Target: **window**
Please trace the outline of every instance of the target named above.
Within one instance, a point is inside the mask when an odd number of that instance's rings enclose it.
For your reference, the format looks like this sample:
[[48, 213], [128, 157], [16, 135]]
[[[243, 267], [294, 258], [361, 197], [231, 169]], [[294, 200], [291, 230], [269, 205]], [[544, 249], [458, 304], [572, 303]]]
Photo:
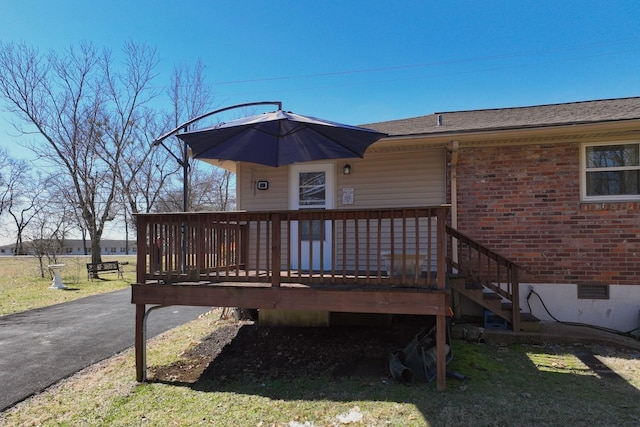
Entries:
[[304, 240], [322, 241], [325, 237], [324, 228], [324, 221], [318, 220], [300, 220], [300, 231], [301, 239]]
[[[318, 208], [324, 209], [326, 202], [326, 181], [325, 172], [322, 171], [318, 172], [303, 172], [299, 173], [299, 205], [301, 209]], [[314, 220], [310, 221], [304, 220], [300, 222], [300, 232], [302, 240], [313, 240], [315, 241], [324, 240], [323, 222], [319, 220]]]
[[582, 197], [584, 201], [631, 200], [640, 200], [640, 142], [630, 143], [587, 144], [582, 147]]
[[324, 208], [326, 199], [325, 192], [326, 183], [325, 172], [303, 172], [299, 174], [299, 202], [300, 208]]

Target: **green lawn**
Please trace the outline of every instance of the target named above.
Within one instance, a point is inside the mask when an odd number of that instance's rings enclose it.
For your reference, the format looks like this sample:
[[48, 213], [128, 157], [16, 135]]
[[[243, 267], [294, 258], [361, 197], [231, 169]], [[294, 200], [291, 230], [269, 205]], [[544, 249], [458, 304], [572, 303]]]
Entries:
[[[385, 377], [335, 377], [330, 374], [286, 380], [254, 378], [231, 382], [207, 378], [185, 381], [170, 378], [141, 384], [135, 383], [135, 363], [132, 349], [92, 366], [0, 414], [0, 426], [286, 426], [290, 427], [337, 426], [640, 426], [640, 354], [635, 350], [572, 344], [551, 346], [479, 344], [454, 341], [454, 358], [448, 367], [467, 376], [465, 381], [448, 379], [446, 392], [436, 392], [435, 383], [406, 386]], [[106, 280], [94, 284], [88, 282], [82, 268], [83, 260], [64, 260], [69, 266], [62, 280], [71, 288], [66, 291], [48, 290], [50, 280], [36, 279], [33, 269], [34, 259], [0, 259], [0, 264], [10, 261], [14, 275], [9, 284], [2, 284], [2, 306], [5, 313], [64, 301], [110, 289], [126, 287], [133, 278], [133, 265], [129, 264], [124, 281], [116, 280], [115, 275], [105, 275]], [[149, 368], [177, 366], [190, 370], [199, 363], [190, 356], [191, 351], [217, 328], [233, 320], [221, 320], [217, 310], [149, 341], [147, 357]]]
[[[437, 392], [434, 383], [406, 386], [384, 377], [335, 378], [329, 374], [318, 377], [277, 380], [254, 378], [232, 382], [205, 379], [186, 382], [171, 379], [140, 384], [135, 383], [134, 355], [132, 349], [91, 367], [44, 392], [0, 414], [0, 425], [5, 426], [307, 426], [561, 426], [571, 425], [608, 426], [640, 426], [640, 362], [636, 353], [599, 347], [477, 344], [454, 342], [455, 355], [449, 367], [469, 377], [466, 381], [449, 379], [446, 392]], [[196, 363], [185, 355], [214, 329], [231, 321], [219, 319], [219, 310], [151, 340], [148, 347], [149, 367], [179, 365], [186, 369]], [[591, 351], [607, 365], [608, 373], [592, 369], [580, 359], [585, 350]]]
[[104, 256], [102, 260], [116, 260], [129, 263], [123, 266], [123, 280], [119, 280], [117, 273], [107, 273], [101, 274], [101, 280], [88, 280], [86, 270], [86, 263], [90, 261], [90, 257], [61, 257], [58, 262], [65, 264], [61, 275], [63, 283], [68, 288], [64, 290], [48, 289], [52, 281], [49, 271], [45, 271], [45, 278], [40, 277], [40, 270], [36, 258], [25, 256], [16, 257], [10, 256], [0, 257], [0, 270], [2, 274], [2, 280], [0, 284], [0, 316], [69, 301], [92, 295], [128, 287], [135, 279], [135, 268], [136, 256]]

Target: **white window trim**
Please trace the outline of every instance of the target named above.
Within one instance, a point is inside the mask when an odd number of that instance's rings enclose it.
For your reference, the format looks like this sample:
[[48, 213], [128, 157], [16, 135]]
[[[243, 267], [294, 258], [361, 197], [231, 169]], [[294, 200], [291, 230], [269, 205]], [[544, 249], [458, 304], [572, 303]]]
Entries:
[[[635, 144], [640, 145], [640, 141], [613, 141], [609, 142], [598, 142], [582, 144], [580, 148], [580, 185], [581, 201], [586, 202], [609, 202], [640, 201], [640, 195], [621, 195], [599, 196], [587, 196], [587, 186], [586, 177], [587, 173], [586, 162], [586, 148], [592, 146], [620, 145], [631, 144]], [[625, 167], [623, 168], [605, 168], [609, 170], [636, 170], [640, 167]]]

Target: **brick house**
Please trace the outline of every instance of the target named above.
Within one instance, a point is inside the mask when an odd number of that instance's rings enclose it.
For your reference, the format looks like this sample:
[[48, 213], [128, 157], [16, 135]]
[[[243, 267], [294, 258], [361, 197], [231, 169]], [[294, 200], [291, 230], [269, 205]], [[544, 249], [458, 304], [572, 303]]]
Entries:
[[[237, 173], [237, 207], [247, 211], [300, 208], [295, 202], [297, 174], [320, 170], [327, 178], [325, 207], [329, 209], [362, 209], [396, 207], [451, 205], [450, 226], [522, 267], [518, 307], [540, 319], [584, 323], [625, 331], [638, 328], [640, 322], [640, 97], [624, 98], [523, 107], [434, 113], [429, 115], [361, 125], [390, 135], [369, 147], [363, 158], [318, 162], [275, 168], [239, 162], [211, 162]], [[467, 302], [464, 296], [455, 302], [457, 313], [481, 314], [483, 309]], [[268, 191], [255, 191], [258, 181], [270, 182]], [[342, 173], [347, 165], [351, 173]]]
[[[440, 148], [446, 149], [446, 177], [443, 190], [452, 208], [451, 222], [454, 227], [521, 266], [520, 306], [539, 318], [591, 324], [627, 332], [640, 326], [640, 202], [640, 97], [526, 107], [437, 113], [425, 116], [364, 125], [391, 135], [369, 149], [381, 150], [384, 145]], [[434, 181], [423, 184], [441, 186], [442, 182]]]
[[[640, 299], [640, 97], [527, 107], [442, 113], [364, 125], [389, 135], [370, 146], [363, 158], [334, 159], [272, 167], [252, 163], [214, 160], [210, 163], [236, 173], [237, 212], [196, 212], [137, 215], [138, 250], [136, 283], [132, 287], [132, 303], [136, 304], [136, 369], [139, 382], [146, 378], [144, 340], [147, 305], [198, 305], [252, 308], [264, 312], [295, 316], [295, 321], [331, 323], [334, 313], [435, 315], [437, 333], [438, 389], [445, 388], [445, 324], [451, 305], [456, 314], [483, 314], [487, 308], [510, 323], [514, 331], [527, 328], [532, 317], [588, 324], [624, 331], [638, 329]], [[151, 242], [159, 242], [159, 257], [150, 252]]]

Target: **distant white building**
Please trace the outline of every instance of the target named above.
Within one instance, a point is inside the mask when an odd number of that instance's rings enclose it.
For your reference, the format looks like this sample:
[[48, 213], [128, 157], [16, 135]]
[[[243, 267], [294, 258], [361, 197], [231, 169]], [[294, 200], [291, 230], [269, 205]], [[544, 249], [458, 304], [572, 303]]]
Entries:
[[[127, 246], [125, 240], [102, 240], [100, 245], [101, 249], [101, 255], [131, 255], [136, 254], [136, 241], [129, 241], [128, 250], [127, 254]], [[64, 241], [59, 255], [77, 256], [90, 255], [91, 253], [91, 241], [86, 242], [87, 249], [86, 254], [84, 247], [85, 245], [82, 239], [69, 239]], [[9, 256], [14, 255], [15, 249], [15, 244], [6, 245], [0, 246], [0, 256]], [[28, 254], [30, 253], [30, 242], [24, 242], [23, 245]]]

